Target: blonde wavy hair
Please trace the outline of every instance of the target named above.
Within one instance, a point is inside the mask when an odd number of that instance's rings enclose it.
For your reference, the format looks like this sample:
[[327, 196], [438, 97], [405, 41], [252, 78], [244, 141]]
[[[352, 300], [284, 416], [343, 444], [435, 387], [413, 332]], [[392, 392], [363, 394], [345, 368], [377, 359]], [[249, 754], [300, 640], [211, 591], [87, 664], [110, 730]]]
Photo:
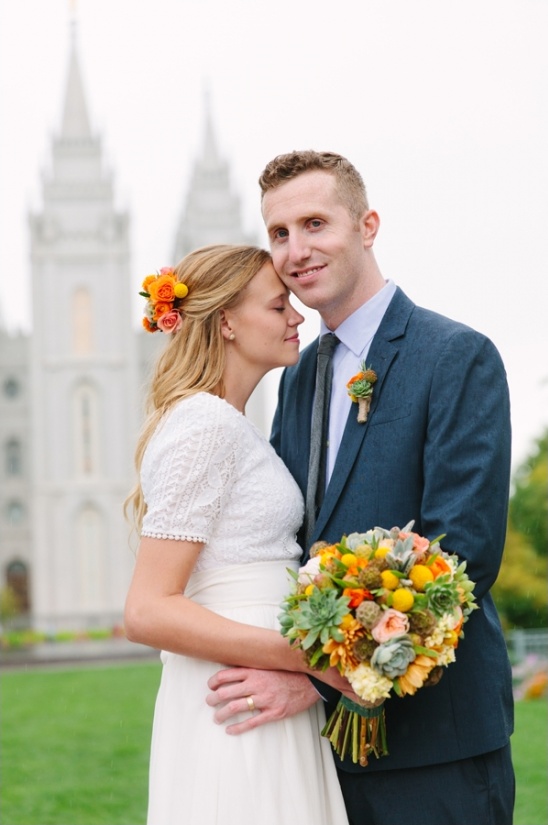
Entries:
[[[135, 465], [139, 479], [143, 456], [149, 442], [161, 419], [180, 399], [204, 391], [224, 398], [225, 345], [221, 329], [221, 310], [235, 308], [243, 299], [246, 287], [263, 266], [271, 261], [270, 252], [251, 246], [218, 244], [204, 247], [189, 253], [174, 269], [178, 281], [184, 282], [189, 290], [182, 307], [184, 321], [180, 330], [170, 336], [155, 365], [146, 404], [146, 419], [137, 443], [135, 455]], [[135, 486], [124, 503], [124, 515], [133, 522], [136, 533], [140, 532], [146, 509], [140, 481]]]

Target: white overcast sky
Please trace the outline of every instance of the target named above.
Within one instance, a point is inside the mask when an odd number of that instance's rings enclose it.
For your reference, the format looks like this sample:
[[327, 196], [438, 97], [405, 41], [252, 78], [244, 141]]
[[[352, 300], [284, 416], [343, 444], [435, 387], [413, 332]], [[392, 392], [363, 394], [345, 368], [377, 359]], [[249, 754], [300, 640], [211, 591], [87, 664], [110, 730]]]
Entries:
[[[524, 458], [548, 422], [548, 47], [548, 0], [285, 0], [265, 4], [252, 0], [13, 0], [0, 0], [0, 305], [9, 328], [30, 329], [27, 211], [40, 204], [40, 174], [48, 165], [51, 136], [58, 130], [68, 61], [70, 7], [75, 8], [80, 59], [92, 123], [102, 136], [106, 162], [114, 171], [118, 205], [131, 211], [132, 269], [137, 287], [143, 275], [168, 263], [192, 165], [202, 141], [204, 86], [211, 90], [212, 111], [221, 152], [230, 161], [232, 186], [241, 195], [245, 225], [265, 245], [256, 181], [265, 163], [276, 154], [298, 148], [332, 150], [348, 156], [364, 175], [371, 203], [382, 219], [375, 252], [384, 275], [396, 281], [413, 300], [484, 331], [500, 349], [509, 375], [514, 424], [514, 467]], [[315, 336], [318, 324], [310, 312], [302, 337], [306, 343]]]

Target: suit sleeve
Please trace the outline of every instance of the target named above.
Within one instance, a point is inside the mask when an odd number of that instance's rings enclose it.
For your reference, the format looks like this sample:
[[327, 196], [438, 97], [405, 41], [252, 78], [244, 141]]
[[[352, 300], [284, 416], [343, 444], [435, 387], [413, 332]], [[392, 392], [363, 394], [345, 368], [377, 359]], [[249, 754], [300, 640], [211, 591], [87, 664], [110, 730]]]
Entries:
[[423, 458], [424, 484], [422, 525], [426, 535], [447, 534], [441, 546], [467, 560], [467, 573], [476, 583], [476, 594], [480, 598], [489, 590], [498, 575], [505, 539], [509, 491], [511, 443], [509, 396], [505, 371], [497, 350], [487, 338], [470, 330], [456, 332], [445, 347], [434, 368], [431, 387], [428, 422]]

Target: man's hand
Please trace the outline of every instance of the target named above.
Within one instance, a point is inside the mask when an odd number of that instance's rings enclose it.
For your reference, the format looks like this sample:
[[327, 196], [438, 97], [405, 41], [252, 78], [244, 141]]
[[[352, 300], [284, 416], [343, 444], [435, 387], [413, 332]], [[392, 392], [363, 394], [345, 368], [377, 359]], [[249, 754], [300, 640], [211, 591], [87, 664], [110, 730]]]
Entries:
[[[227, 726], [226, 732], [234, 735], [243, 733], [266, 723], [290, 717], [309, 708], [320, 698], [316, 690], [306, 675], [292, 672], [260, 670], [236, 667], [220, 670], [209, 679], [208, 686], [212, 692], [206, 698], [208, 705], [217, 708], [214, 715], [215, 722], [220, 724], [243, 712], [250, 714], [246, 720]], [[254, 710], [251, 712], [247, 697], [251, 697]]]

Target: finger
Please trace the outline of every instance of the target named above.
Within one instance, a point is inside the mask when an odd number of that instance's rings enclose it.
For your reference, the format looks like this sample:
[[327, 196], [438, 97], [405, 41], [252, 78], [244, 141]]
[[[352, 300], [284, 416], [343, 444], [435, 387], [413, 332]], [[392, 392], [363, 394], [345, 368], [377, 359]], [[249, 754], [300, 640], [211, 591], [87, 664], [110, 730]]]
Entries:
[[273, 714], [268, 711], [264, 711], [259, 713], [254, 714], [243, 721], [227, 726], [225, 732], [230, 735], [239, 735], [245, 733], [269, 722], [279, 720], [279, 716]]
[[214, 692], [206, 695], [206, 703], [211, 707], [215, 707], [223, 701], [220, 696], [218, 691]]
[[249, 731], [265, 723], [260, 721], [262, 715], [258, 715], [242, 722], [237, 724], [231, 725], [226, 727], [225, 732], [230, 735], [239, 735]]
[[212, 690], [216, 690], [222, 685], [232, 682], [239, 682], [244, 679], [247, 671], [242, 668], [226, 668], [218, 671], [210, 677], [207, 683], [209, 688]]
[[232, 717], [244, 713], [257, 713], [261, 711], [257, 706], [255, 696], [253, 699], [253, 703], [250, 708], [249, 696], [228, 702], [216, 710], [214, 714], [214, 721], [218, 724], [222, 724]]
[[257, 692], [248, 682], [231, 682], [220, 686], [213, 692], [206, 695], [206, 703], [210, 706], [214, 707], [220, 704], [239, 699], [243, 699]]
[[249, 693], [230, 685], [228, 686], [221, 687], [216, 691], [206, 695], [206, 703], [211, 707], [215, 707], [219, 705], [227, 705], [225, 704], [239, 699], [241, 700], [245, 698]]

